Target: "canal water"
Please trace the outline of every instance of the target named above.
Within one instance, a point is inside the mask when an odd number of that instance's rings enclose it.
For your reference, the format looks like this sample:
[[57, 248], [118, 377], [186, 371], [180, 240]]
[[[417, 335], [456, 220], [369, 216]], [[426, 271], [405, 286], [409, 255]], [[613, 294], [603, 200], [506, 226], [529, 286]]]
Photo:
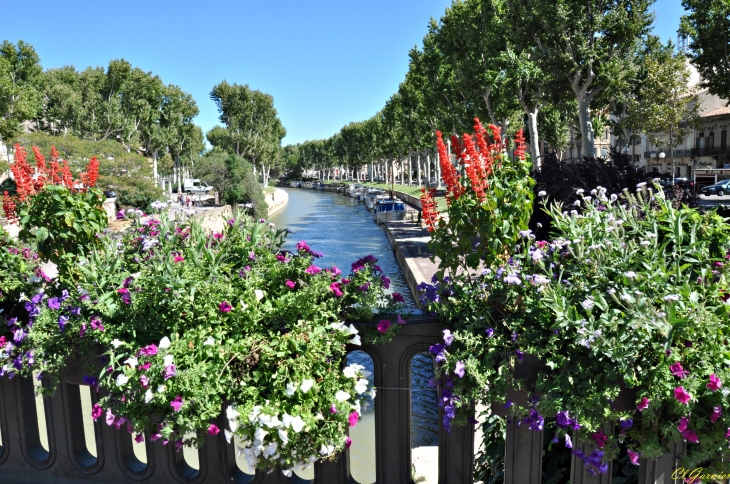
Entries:
[[[275, 223], [277, 228], [286, 228], [291, 231], [283, 248], [293, 250], [297, 242], [304, 240], [315, 250], [323, 252], [324, 256], [317, 262], [321, 266], [337, 265], [346, 275], [349, 271], [352, 263], [361, 257], [371, 254], [378, 258], [378, 263], [391, 281], [391, 288], [404, 296], [409, 307], [416, 306], [383, 227], [374, 222], [371, 213], [366, 210], [365, 205], [352, 198], [338, 193], [306, 189], [284, 188], [290, 198], [285, 208], [271, 217], [269, 221]], [[437, 463], [432, 461], [437, 460], [438, 432], [438, 418], [437, 393], [426, 384], [434, 375], [433, 360], [430, 354], [416, 354], [412, 360], [411, 395], [411, 445], [414, 450], [415, 477], [426, 477], [425, 483], [431, 482]], [[363, 410], [362, 421], [350, 432], [353, 442], [350, 452], [350, 463], [353, 477], [360, 484], [375, 482], [375, 454], [374, 437], [375, 433], [373, 405]], [[348, 355], [348, 363], [359, 363], [373, 374], [373, 362], [364, 351], [356, 351]], [[407, 391], [407, 389], [378, 389], [378, 393], [390, 391]], [[314, 474], [302, 473], [300, 477], [311, 479]], [[373, 384], [372, 375], [367, 378]]]
[[297, 243], [302, 240], [306, 241], [312, 249], [323, 253], [324, 257], [317, 261], [321, 267], [336, 265], [346, 274], [350, 272], [351, 264], [361, 257], [372, 254], [378, 258], [378, 264], [392, 281], [390, 289], [401, 293], [410, 307], [415, 307], [415, 303], [395, 257], [392, 247], [384, 229], [373, 221], [371, 213], [366, 210], [365, 205], [352, 198], [333, 192], [317, 191], [309, 189], [284, 188], [290, 198], [285, 208], [272, 216], [269, 221], [276, 224], [276, 228], [286, 228], [291, 231], [283, 248], [294, 251]]

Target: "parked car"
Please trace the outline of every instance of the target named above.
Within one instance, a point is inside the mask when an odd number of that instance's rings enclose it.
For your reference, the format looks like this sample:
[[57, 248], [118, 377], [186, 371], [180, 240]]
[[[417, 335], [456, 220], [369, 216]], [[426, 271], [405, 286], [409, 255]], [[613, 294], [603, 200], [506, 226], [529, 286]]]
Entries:
[[702, 195], [708, 196], [713, 195], [723, 196], [727, 193], [730, 193], [730, 179], [719, 182], [713, 185], [703, 187], [701, 190]]
[[117, 193], [112, 189], [110, 188], [108, 189], [107, 189], [103, 192], [105, 197], [108, 198], [115, 198], [117, 197]]
[[[205, 194], [207, 195], [214, 191], [213, 187], [210, 186], [205, 182], [198, 179], [187, 179], [183, 181], [183, 192], [187, 194]], [[177, 193], [177, 188], [175, 185], [172, 192]]]

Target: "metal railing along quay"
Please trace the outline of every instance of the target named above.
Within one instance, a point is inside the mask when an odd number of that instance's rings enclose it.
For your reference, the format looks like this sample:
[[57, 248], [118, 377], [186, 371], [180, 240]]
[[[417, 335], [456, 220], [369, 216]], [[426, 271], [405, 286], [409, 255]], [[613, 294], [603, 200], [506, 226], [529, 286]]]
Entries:
[[[166, 483], [248, 483], [265, 484], [284, 483], [351, 484], [356, 482], [352, 477], [349, 450], [334, 461], [314, 463], [314, 480], [306, 480], [296, 476], [287, 479], [280, 471], [245, 473], [236, 463], [234, 444], [226, 441], [223, 433], [206, 437], [205, 444], [197, 450], [199, 464], [196, 470], [186, 462], [183, 452], [175, 453], [173, 446], [145, 440], [146, 464], [135, 456], [131, 434], [102, 423], [101, 419], [93, 424], [95, 456], [89, 451], [84, 434], [81, 394], [83, 365], [71, 363], [67, 368], [54, 396], [43, 398], [42, 406], [47, 432], [47, 446], [43, 446], [36, 407], [33, 380], [0, 378], [0, 482], [51, 483], [95, 482], [109, 484], [141, 482]], [[349, 348], [364, 351], [373, 361], [374, 383], [379, 392], [374, 401], [376, 483], [381, 484], [412, 483], [411, 415], [412, 409], [411, 364], [415, 355], [427, 353], [432, 344], [442, 341], [443, 325], [433, 319], [406, 323], [392, 343]], [[541, 484], [543, 466], [543, 433], [531, 430], [514, 419], [507, 426], [505, 462], [505, 484]], [[430, 482], [454, 484], [471, 483], [473, 479], [475, 440], [474, 424], [461, 428], [453, 427], [449, 434], [439, 425], [437, 455], [438, 475], [428, 476]], [[669, 484], [684, 444], [678, 443], [673, 448], [673, 453], [656, 460], [642, 460], [638, 484]], [[571, 466], [571, 484], [602, 484], [611, 482], [611, 473], [592, 476], [584, 471], [582, 460], [573, 455]], [[225, 417], [222, 413], [217, 424], [224, 429]], [[98, 401], [99, 395], [91, 391], [93, 404]], [[439, 423], [443, 416], [439, 408]]]

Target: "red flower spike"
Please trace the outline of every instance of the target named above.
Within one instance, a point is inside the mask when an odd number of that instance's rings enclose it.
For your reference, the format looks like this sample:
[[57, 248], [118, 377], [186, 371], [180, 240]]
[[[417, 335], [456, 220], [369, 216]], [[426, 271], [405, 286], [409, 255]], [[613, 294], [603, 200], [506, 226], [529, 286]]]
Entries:
[[6, 217], [10, 223], [14, 223], [18, 220], [15, 201], [9, 194], [6, 190], [4, 192], [2, 199], [2, 207]]
[[515, 149], [514, 154], [521, 160], [525, 160], [526, 156], [525, 155], [525, 140], [524, 135], [522, 127], [516, 134], [514, 139], [515, 143]]

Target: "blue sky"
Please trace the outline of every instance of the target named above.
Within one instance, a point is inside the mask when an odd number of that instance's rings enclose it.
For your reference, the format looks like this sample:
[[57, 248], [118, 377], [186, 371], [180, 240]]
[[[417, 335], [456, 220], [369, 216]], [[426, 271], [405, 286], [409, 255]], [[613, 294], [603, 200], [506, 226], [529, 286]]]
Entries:
[[[426, 32], [430, 17], [439, 18], [452, 0], [372, 0], [365, 2], [342, 0], [237, 0], [210, 0], [203, 2], [184, 0], [128, 0], [121, 2], [39, 0], [34, 2], [31, 12], [25, 2], [11, 2], [3, 7], [3, 22], [0, 40], [23, 40], [34, 45], [45, 68], [74, 64], [78, 70], [88, 66], [107, 65], [109, 60], [123, 57], [136, 66], [159, 75], [164, 82], [175, 84], [193, 95], [201, 111], [195, 121], [207, 131], [218, 123], [216, 108], [209, 98], [210, 89], [223, 79], [264, 91], [274, 96], [275, 105], [288, 132], [285, 144], [329, 137], [349, 122], [363, 120], [377, 112], [397, 89], [407, 70], [409, 49], [420, 42]], [[658, 0], [655, 5], [656, 31], [664, 40], [675, 39], [679, 18], [683, 11], [679, 0]]]

